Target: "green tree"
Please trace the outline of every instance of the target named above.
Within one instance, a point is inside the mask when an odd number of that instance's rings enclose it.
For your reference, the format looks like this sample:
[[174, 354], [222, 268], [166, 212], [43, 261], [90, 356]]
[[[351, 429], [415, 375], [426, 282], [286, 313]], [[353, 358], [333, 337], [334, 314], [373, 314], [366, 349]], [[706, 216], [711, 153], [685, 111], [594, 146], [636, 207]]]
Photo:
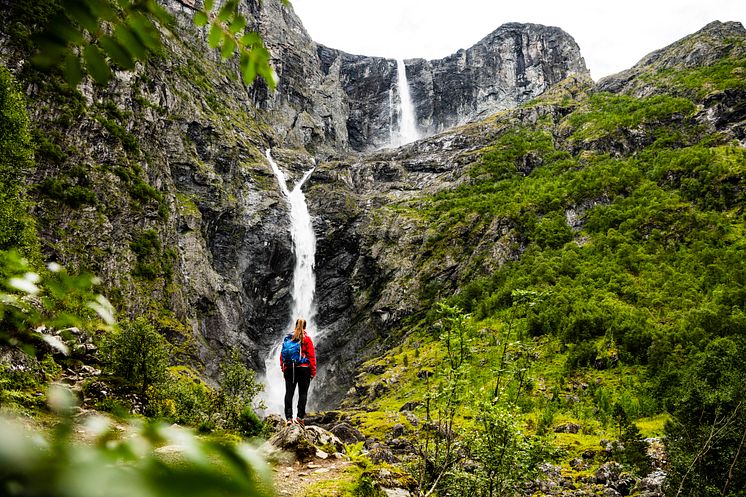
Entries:
[[158, 333], [147, 318], [141, 316], [130, 322], [122, 324], [120, 328], [107, 337], [104, 348], [106, 365], [113, 374], [126, 380], [138, 388], [141, 395], [145, 400], [148, 387], [163, 382], [167, 377], [167, 372], [169, 352], [169, 346], [164, 337]]
[[229, 351], [225, 360], [220, 364], [220, 382], [221, 388], [217, 394], [215, 410], [225, 419], [225, 424], [227, 428], [237, 429], [247, 436], [253, 436], [258, 435], [262, 427], [262, 423], [256, 415], [253, 408], [253, 402], [256, 397], [264, 388], [262, 384], [256, 381], [255, 372], [247, 368], [241, 358], [240, 352], [234, 348]]
[[666, 440], [669, 457], [670, 469], [666, 487], [666, 496], [732, 496], [743, 495], [743, 490], [746, 486], [746, 364], [743, 359], [746, 350], [743, 339], [719, 338], [709, 343], [704, 351], [697, 354], [686, 372], [675, 402], [672, 407], [672, 419], [666, 426]]

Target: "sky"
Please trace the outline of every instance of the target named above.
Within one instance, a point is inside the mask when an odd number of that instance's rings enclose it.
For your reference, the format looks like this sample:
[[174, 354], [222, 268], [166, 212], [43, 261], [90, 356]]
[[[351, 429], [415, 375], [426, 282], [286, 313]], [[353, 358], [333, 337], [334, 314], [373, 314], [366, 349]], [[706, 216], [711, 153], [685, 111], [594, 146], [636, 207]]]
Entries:
[[506, 22], [527, 22], [560, 27], [572, 36], [578, 44], [587, 66], [595, 80], [631, 67], [647, 54], [698, 30], [713, 20], [746, 22], [746, 0], [533, 0], [291, 0], [293, 7], [311, 36], [316, 42], [354, 54], [395, 58], [413, 58], [438, 59], [471, 46]]

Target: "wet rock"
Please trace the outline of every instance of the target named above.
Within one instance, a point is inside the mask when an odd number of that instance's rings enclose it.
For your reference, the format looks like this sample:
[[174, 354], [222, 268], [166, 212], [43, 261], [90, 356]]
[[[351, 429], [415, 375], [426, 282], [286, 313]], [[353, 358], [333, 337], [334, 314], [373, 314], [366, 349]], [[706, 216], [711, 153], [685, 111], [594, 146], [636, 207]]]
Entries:
[[352, 443], [356, 443], [365, 440], [365, 436], [358, 430], [348, 423], [343, 422], [333, 426], [330, 432], [340, 439], [343, 442], [348, 444]]

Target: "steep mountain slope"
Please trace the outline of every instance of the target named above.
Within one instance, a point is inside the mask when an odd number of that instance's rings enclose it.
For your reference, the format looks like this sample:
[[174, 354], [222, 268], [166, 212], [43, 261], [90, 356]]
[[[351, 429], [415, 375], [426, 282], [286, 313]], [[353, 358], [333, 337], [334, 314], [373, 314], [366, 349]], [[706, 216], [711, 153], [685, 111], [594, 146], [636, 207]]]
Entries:
[[[339, 312], [346, 318], [338, 336], [357, 347], [425, 314], [435, 300], [452, 297], [469, 311], [486, 305], [485, 318], [509, 303], [512, 284], [548, 291], [569, 277], [582, 293], [571, 297], [561, 290], [531, 323], [537, 333], [558, 332], [570, 325], [593, 335], [610, 331], [621, 342], [626, 329], [643, 336], [629, 337], [630, 354], [643, 362], [652, 337], [667, 332], [648, 321], [661, 313], [670, 321], [672, 309], [631, 300], [626, 291], [638, 296], [642, 260], [651, 264], [649, 276], [657, 280], [655, 265], [664, 260], [635, 253], [683, 254], [683, 247], [731, 241], [721, 256], [729, 259], [740, 244], [742, 156], [743, 117], [738, 109], [743, 100], [743, 29], [738, 23], [715, 23], [663, 51], [672, 62], [683, 47], [695, 42], [710, 65], [675, 71], [678, 79], [701, 78], [716, 71], [707, 94], [684, 87], [641, 98], [605, 92], [611, 78], [595, 86], [589, 79], [571, 78], [531, 104], [396, 150], [376, 153], [354, 160], [321, 164], [308, 189], [312, 212], [322, 212], [318, 224], [321, 280], [333, 282], [340, 308], [322, 307], [320, 320], [333, 319]], [[606, 249], [616, 256], [619, 242], [630, 251], [622, 265], [593, 277], [596, 283], [582, 290], [584, 276], [577, 265], [587, 257], [590, 265]], [[586, 311], [579, 307], [601, 289], [622, 307], [604, 308], [605, 318], [599, 323], [571, 323]], [[722, 275], [703, 287], [697, 284], [697, 305], [708, 305], [709, 294], [731, 276]], [[702, 262], [676, 260], [672, 274], [696, 272]], [[342, 356], [333, 370], [353, 374], [357, 366]], [[621, 232], [623, 239], [606, 247], [606, 231]], [[655, 281], [643, 301], [673, 282]], [[728, 227], [704, 229], [713, 215]], [[648, 84], [669, 85], [666, 72], [658, 79], [647, 77]], [[369, 307], [374, 311], [363, 321], [354, 310]], [[613, 324], [632, 313], [639, 324]], [[547, 263], [546, 273], [529, 276]], [[514, 281], [510, 271], [525, 271]], [[674, 304], [683, 311], [694, 303]]]
[[[561, 467], [545, 467], [527, 491], [545, 494], [660, 492], [642, 487], [671, 471], [671, 496], [682, 483], [685, 495], [698, 495], [708, 485], [719, 489], [742, 477], [722, 471], [723, 465], [744, 466], [736, 451], [746, 427], [739, 413], [746, 397], [744, 364], [736, 365], [745, 350], [744, 177], [746, 170], [743, 115], [746, 30], [739, 23], [714, 23], [656, 54], [666, 67], [641, 62], [639, 78], [623, 73], [598, 83], [572, 77], [527, 105], [394, 151], [323, 165], [308, 194], [321, 209], [335, 193], [358, 201], [359, 213], [353, 220], [337, 215], [337, 225], [324, 225], [328, 247], [341, 245], [330, 240], [359, 239], [362, 259], [376, 268], [375, 291], [361, 297], [375, 300], [370, 320], [350, 326], [349, 342], [370, 341], [366, 349], [386, 352], [361, 367], [339, 362], [336, 370], [358, 375], [355, 387], [347, 392], [345, 405], [358, 409], [352, 416], [367, 433], [389, 441], [389, 448], [400, 457], [436, 468], [442, 462], [427, 427], [453, 430], [468, 448], [456, 445], [455, 452], [497, 472], [476, 479], [510, 478], [510, 468], [489, 466], [495, 461], [479, 451], [479, 433], [493, 437], [494, 421], [508, 419], [539, 446], [559, 448]], [[649, 461], [632, 457], [639, 436], [662, 436], [665, 423], [670, 461], [647, 479]], [[467, 470], [445, 469], [442, 492], [457, 492], [476, 477]], [[627, 474], [623, 486], [608, 478], [608, 460], [621, 461]], [[525, 479], [529, 448], [505, 456]], [[702, 65], [688, 65], [678, 54], [690, 54], [694, 45]], [[346, 278], [357, 289], [359, 272], [353, 269]], [[616, 449], [608, 441], [621, 438], [628, 451]], [[643, 87], [643, 96], [629, 95]]]
[[[441, 61], [410, 61], [420, 123], [432, 131], [517, 104], [490, 117], [397, 149], [355, 154], [391, 134], [394, 61], [347, 55], [312, 43], [291, 10], [278, 1], [244, 2], [241, 8], [264, 33], [282, 79], [276, 94], [259, 85], [244, 89], [235, 68], [204, 47], [204, 35], [193, 28], [189, 2], [166, 1], [177, 14], [179, 37], [168, 39], [164, 57], [117, 76], [107, 89], [84, 83], [76, 91], [62, 86], [58, 75], [41, 75], [28, 64], [28, 36], [60, 3], [0, 1], [3, 31], [0, 58], [23, 85], [31, 116], [36, 167], [25, 172], [45, 259], [99, 274], [110, 300], [127, 316], [146, 315], [205, 376], [216, 379], [219, 359], [236, 346], [244, 360], [260, 371], [266, 351], [287, 325], [293, 255], [287, 229], [287, 208], [264, 155], [268, 147], [293, 180], [317, 157], [321, 162], [305, 187], [318, 239], [317, 276], [318, 323], [326, 333], [318, 351], [321, 367], [314, 400], [321, 407], [345, 403], [369, 438], [397, 434], [396, 450], [411, 461], [422, 456], [421, 484], [439, 485], [426, 449], [412, 445], [438, 440], [467, 464], [441, 481], [474, 495], [497, 444], [487, 439], [468, 439], [483, 426], [503, 428], [501, 449], [516, 449], [499, 470], [524, 469], [539, 461], [573, 461], [570, 478], [556, 485], [592, 483], [594, 492], [608, 489], [602, 462], [620, 449], [601, 437], [624, 438], [641, 454], [632, 418], [647, 435], [660, 435], [668, 410], [679, 424], [670, 430], [679, 469], [699, 463], [707, 476], [730, 464], [732, 485], [743, 484], [737, 441], [746, 428], [738, 414], [744, 400], [743, 363], [745, 325], [744, 219], [746, 32], [739, 23], [716, 23], [644, 59], [632, 69], [594, 84], [588, 77], [574, 42], [560, 30], [529, 25], [506, 25], [472, 48]], [[687, 429], [703, 418], [716, 428], [728, 411], [725, 451], [704, 454]], [[436, 87], [453, 77], [464, 90], [436, 106]], [[507, 68], [490, 87], [486, 58]], [[647, 464], [623, 454], [624, 463], [642, 476]], [[505, 480], [500, 488], [514, 490], [526, 481]], [[554, 489], [534, 482], [526, 492]]]
[[[161, 332], [175, 341], [190, 344], [189, 353], [209, 376], [215, 377], [217, 364], [228, 348], [238, 347], [251, 366], [261, 371], [266, 352], [288, 323], [293, 256], [287, 226], [289, 213], [263, 152], [269, 147], [292, 179], [310, 166], [313, 151], [321, 157], [350, 152], [349, 130], [366, 120], [366, 126], [380, 127], [375, 116], [391, 113], [390, 103], [361, 113], [358, 106], [394, 89], [393, 61], [345, 55], [313, 44], [290, 7], [277, 0], [240, 3], [251, 24], [263, 33], [281, 81], [273, 94], [260, 83], [245, 89], [232, 62], [224, 62], [204, 44], [205, 35], [193, 28], [191, 2], [162, 2], [176, 14], [178, 36], [167, 37], [164, 56], [139, 66], [132, 72], [117, 72], [107, 89], [85, 82], [77, 91], [64, 87], [58, 75], [39, 74], [28, 61], [32, 37], [60, 6], [56, 0], [41, 2], [2, 2], [2, 62], [13, 69], [28, 95], [36, 152], [36, 168], [27, 174], [45, 258], [77, 271], [87, 270], [100, 275], [107, 295], [125, 315], [152, 314]], [[566, 73], [586, 71], [573, 39], [556, 28], [514, 25], [499, 30], [475, 48], [483, 59], [492, 49], [500, 57], [516, 57], [527, 62], [511, 69], [529, 86], [518, 88], [507, 74], [498, 78], [500, 88], [512, 97], [501, 105], [523, 101], [544, 90]], [[366, 321], [371, 310], [363, 303], [353, 309], [349, 283], [322, 272], [318, 280], [318, 302], [331, 337], [327, 351], [331, 355], [351, 321]], [[333, 249], [319, 252], [318, 266], [349, 270], [356, 260]], [[375, 293], [376, 266], [360, 269], [360, 295]], [[360, 67], [379, 67], [386, 75], [370, 74], [362, 79], [357, 72]], [[387, 83], [379, 90], [366, 85], [383, 77]], [[358, 357], [361, 351], [353, 347], [338, 357]], [[467, 87], [485, 82], [485, 75], [463, 84]], [[326, 211], [313, 212], [319, 222], [325, 222]], [[383, 126], [375, 144], [391, 131]], [[346, 242], [356, 254], [356, 242]]]

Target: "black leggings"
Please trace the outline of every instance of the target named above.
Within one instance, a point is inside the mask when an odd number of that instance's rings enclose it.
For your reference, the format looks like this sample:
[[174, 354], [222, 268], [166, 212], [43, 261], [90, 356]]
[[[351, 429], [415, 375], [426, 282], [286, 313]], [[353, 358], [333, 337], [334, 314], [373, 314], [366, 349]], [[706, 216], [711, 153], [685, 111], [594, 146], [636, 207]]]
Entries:
[[293, 365], [288, 365], [284, 371], [285, 386], [284, 409], [286, 419], [292, 419], [292, 402], [297, 384], [299, 393], [297, 409], [297, 417], [301, 419], [305, 418], [306, 410], [307, 394], [309, 389], [311, 378], [311, 374], [310, 367], [293, 367]]

